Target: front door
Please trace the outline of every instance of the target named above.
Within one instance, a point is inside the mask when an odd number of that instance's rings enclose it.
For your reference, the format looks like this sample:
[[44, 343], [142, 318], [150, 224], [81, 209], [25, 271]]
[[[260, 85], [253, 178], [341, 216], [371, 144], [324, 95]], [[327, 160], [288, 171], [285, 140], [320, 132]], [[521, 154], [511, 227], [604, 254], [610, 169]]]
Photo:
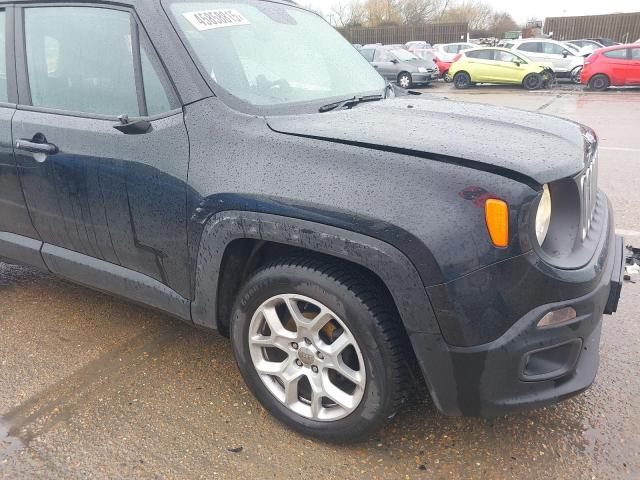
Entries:
[[[25, 243], [20, 237], [28, 237], [32, 239], [39, 239], [38, 235], [32, 225], [22, 192], [14, 157], [11, 133], [11, 121], [16, 111], [14, 98], [17, 94], [15, 90], [15, 82], [12, 69], [7, 68], [6, 52], [13, 53], [12, 48], [7, 49], [6, 26], [8, 17], [6, 10], [0, 10], [0, 256], [5, 255], [15, 254], [15, 250], [8, 251], [9, 244]], [[9, 42], [12, 46], [12, 37]]]
[[627, 73], [627, 84], [632, 85], [640, 85], [640, 47], [635, 47], [630, 49], [630, 55], [631, 61]]
[[57, 247], [56, 252], [75, 252], [109, 264], [119, 265], [159, 281], [186, 297], [189, 293], [186, 228], [186, 184], [188, 164], [188, 142], [181, 109], [153, 50], [141, 31], [132, 12], [123, 8], [99, 6], [56, 6], [25, 6], [17, 10], [17, 57], [20, 106], [13, 120], [13, 140], [24, 193], [33, 224], [45, 243]]

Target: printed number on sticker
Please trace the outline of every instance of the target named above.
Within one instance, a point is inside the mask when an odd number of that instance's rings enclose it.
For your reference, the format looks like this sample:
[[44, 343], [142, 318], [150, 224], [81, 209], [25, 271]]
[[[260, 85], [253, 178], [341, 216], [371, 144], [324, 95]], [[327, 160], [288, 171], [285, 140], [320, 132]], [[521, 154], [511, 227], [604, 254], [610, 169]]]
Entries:
[[234, 9], [220, 9], [216, 10], [209, 10], [183, 13], [183, 15], [197, 30], [202, 31], [217, 28], [244, 25], [249, 25], [250, 23], [241, 13]]

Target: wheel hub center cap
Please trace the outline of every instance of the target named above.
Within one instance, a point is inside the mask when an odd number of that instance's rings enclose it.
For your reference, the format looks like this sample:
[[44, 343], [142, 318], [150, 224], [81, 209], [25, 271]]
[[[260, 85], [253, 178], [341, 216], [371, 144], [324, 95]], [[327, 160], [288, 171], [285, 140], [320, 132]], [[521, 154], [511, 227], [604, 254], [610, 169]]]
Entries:
[[303, 364], [308, 365], [312, 364], [314, 361], [314, 353], [309, 349], [305, 347], [303, 347], [299, 349], [298, 353], [298, 357]]

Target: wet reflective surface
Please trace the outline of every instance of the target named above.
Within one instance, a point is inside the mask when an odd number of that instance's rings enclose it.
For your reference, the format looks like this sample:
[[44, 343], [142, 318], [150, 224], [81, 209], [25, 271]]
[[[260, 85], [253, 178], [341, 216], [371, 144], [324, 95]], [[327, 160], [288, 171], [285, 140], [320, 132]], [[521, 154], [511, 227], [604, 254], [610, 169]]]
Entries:
[[[339, 446], [310, 441], [288, 430], [265, 412], [246, 389], [235, 366], [227, 339], [201, 332], [168, 317], [22, 267], [0, 265], [0, 478], [363, 478], [638, 478], [640, 474], [640, 345], [637, 340], [640, 286], [626, 283], [618, 315], [604, 319], [601, 366], [594, 386], [582, 395], [552, 407], [496, 419], [448, 418], [439, 415], [420, 389], [405, 410], [374, 438], [359, 445]], [[617, 226], [631, 234], [626, 242], [640, 245], [639, 222], [640, 192], [633, 178], [640, 153], [640, 140], [634, 132], [640, 122], [640, 92], [579, 95], [569, 91], [551, 95], [493, 88], [473, 89], [459, 95], [447, 86], [430, 88], [430, 92], [468, 100], [515, 106], [563, 116], [593, 125], [601, 139], [600, 182], [613, 201]]]

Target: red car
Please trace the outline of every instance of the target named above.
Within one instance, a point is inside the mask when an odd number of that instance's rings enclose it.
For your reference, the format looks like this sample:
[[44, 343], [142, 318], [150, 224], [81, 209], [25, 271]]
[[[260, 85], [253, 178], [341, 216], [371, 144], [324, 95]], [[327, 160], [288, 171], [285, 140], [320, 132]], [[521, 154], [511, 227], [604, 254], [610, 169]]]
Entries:
[[440, 58], [435, 57], [436, 64], [438, 68], [440, 73], [445, 81], [446, 82], [451, 82], [452, 80], [448, 75], [448, 71], [450, 67], [452, 64], [452, 62], [444, 62], [439, 59]]
[[640, 44], [630, 44], [626, 45], [618, 45], [596, 50], [585, 61], [584, 67], [581, 73], [581, 83], [595, 90], [604, 90], [611, 86], [625, 86], [636, 85], [640, 86]]

